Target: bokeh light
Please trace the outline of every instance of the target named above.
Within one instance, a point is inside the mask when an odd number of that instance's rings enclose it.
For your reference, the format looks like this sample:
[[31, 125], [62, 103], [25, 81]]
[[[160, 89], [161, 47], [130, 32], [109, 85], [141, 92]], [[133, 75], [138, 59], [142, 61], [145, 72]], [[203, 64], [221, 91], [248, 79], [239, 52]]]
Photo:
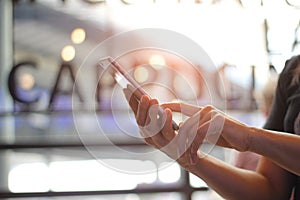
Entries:
[[136, 68], [134, 72], [134, 77], [137, 82], [142, 83], [148, 80], [149, 76], [149, 72], [148, 71], [145, 67], [141, 66], [140, 66]]
[[164, 66], [165, 66], [166, 63], [164, 57], [160, 55], [152, 55], [149, 60], [149, 64], [154, 68], [158, 70], [159, 69], [160, 69]]
[[61, 53], [61, 55], [62, 59], [66, 62], [72, 61], [74, 58], [76, 53], [74, 52], [76, 52], [74, 47], [70, 45], [65, 46], [62, 50]]
[[71, 39], [73, 43], [77, 44], [81, 44], [83, 41], [84, 43], [84, 41], [86, 37], [86, 33], [84, 29], [80, 28], [77, 28], [73, 30], [71, 34]]
[[19, 82], [20, 87], [25, 90], [29, 90], [33, 88], [35, 84], [35, 79], [33, 75], [29, 73], [24, 73], [20, 75], [18, 80]]
[[163, 168], [158, 171], [158, 177], [161, 182], [166, 183], [173, 183], [178, 182], [181, 176], [180, 166], [176, 163], [172, 163], [164, 162], [160, 164], [160, 168]]

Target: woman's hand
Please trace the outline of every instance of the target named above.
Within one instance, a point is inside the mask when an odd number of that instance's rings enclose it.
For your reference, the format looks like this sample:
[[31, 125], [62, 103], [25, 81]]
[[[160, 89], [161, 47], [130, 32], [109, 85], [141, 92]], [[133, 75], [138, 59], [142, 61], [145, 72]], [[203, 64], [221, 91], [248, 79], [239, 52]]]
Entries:
[[[159, 106], [157, 99], [151, 99], [147, 96], [140, 96], [138, 101], [138, 94], [132, 92], [132, 88], [128, 88], [123, 91], [135, 115], [137, 123], [140, 127], [142, 137], [144, 138], [146, 143], [162, 151], [172, 158], [178, 161], [185, 168], [194, 165], [201, 156], [201, 152], [198, 151], [200, 146], [203, 142], [205, 140], [211, 143], [224, 147], [234, 148], [240, 151], [244, 151], [248, 150], [249, 140], [249, 134], [245, 125], [232, 119], [222, 112], [212, 106], [200, 107], [190, 105], [181, 103], [172, 103], [162, 104], [161, 107], [164, 108], [163, 116], [158, 117]], [[178, 131], [174, 131], [172, 127], [172, 112], [180, 112], [189, 117], [188, 119], [181, 123]]]
[[[197, 157], [197, 152], [194, 152], [192, 157], [190, 149], [192, 140], [192, 139], [188, 133], [196, 133], [196, 131], [185, 131], [182, 129], [178, 132], [173, 130], [172, 123], [172, 111], [168, 108], [168, 104], [165, 104], [160, 107], [163, 108], [163, 116], [157, 117], [159, 112], [158, 111], [159, 107], [157, 99], [151, 99], [147, 96], [137, 97], [137, 95], [132, 93], [132, 88], [125, 88], [124, 91], [127, 101], [128, 99], [129, 104], [135, 115], [138, 126], [139, 125], [141, 134], [144, 139], [146, 143], [160, 150], [165, 153], [170, 157], [175, 160], [186, 169], [188, 170], [195, 164], [191, 158], [193, 157]], [[187, 113], [192, 114], [198, 111], [201, 108], [192, 106], [184, 104], [180, 107], [185, 108]], [[175, 107], [180, 105], [174, 105]]]
[[166, 145], [170, 141], [174, 138], [175, 134], [174, 130], [170, 124], [170, 119], [172, 122], [172, 112], [168, 109], [164, 110], [163, 115], [158, 118], [158, 111], [159, 107], [157, 99], [150, 99], [148, 96], [137, 94], [138, 91], [133, 91], [132, 87], [129, 86], [123, 90], [126, 98], [129, 104], [135, 115], [136, 121], [139, 127], [140, 127], [141, 133], [146, 143], [156, 148], [160, 149]]
[[[249, 147], [250, 139], [250, 135], [251, 128], [231, 118], [221, 111], [217, 109], [212, 106], [198, 107], [197, 111], [197, 107], [189, 105], [177, 103], [168, 103], [161, 106], [171, 109], [173, 112], [180, 112], [190, 117], [190, 118], [183, 122], [179, 130], [179, 134], [187, 134], [193, 136], [193, 140], [191, 150], [191, 154], [197, 151], [204, 140], [216, 145], [224, 147], [233, 148], [239, 151], [247, 151]], [[196, 134], [194, 132], [196, 128]]]

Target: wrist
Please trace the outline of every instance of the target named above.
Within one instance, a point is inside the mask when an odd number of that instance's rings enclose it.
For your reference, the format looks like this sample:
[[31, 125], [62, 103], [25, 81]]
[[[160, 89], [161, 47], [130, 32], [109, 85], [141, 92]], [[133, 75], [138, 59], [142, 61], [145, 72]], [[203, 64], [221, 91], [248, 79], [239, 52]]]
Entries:
[[246, 151], [256, 152], [256, 146], [258, 141], [257, 140], [258, 134], [260, 133], [260, 129], [259, 129], [255, 127], [250, 127], [249, 132], [248, 130], [247, 136]]
[[201, 168], [202, 164], [202, 162], [203, 158], [207, 156], [208, 155], [203, 154], [199, 149], [195, 155], [194, 153], [193, 160], [193, 164], [192, 162], [188, 162], [190, 163], [184, 168], [188, 171], [192, 173], [197, 173], [200, 168]]

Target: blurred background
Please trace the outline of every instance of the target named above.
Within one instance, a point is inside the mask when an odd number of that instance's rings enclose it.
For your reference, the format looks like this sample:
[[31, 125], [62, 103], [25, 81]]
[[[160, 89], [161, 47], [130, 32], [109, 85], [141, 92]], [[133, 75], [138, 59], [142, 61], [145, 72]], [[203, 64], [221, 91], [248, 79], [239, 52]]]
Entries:
[[[134, 78], [140, 84], [151, 94], [161, 101], [181, 101], [199, 105], [212, 104], [247, 124], [260, 127], [264, 124], [265, 118], [262, 94], [267, 84], [276, 78], [283, 68], [286, 60], [300, 52], [300, 3], [295, 0], [0, 0], [0, 7], [0, 188], [0, 199], [102, 199], [125, 200], [170, 199], [174, 200], [219, 199], [202, 180], [181, 169], [179, 165], [161, 153], [145, 145], [139, 134], [134, 118], [123, 96], [122, 91], [108, 71], [98, 66], [97, 61], [104, 55], [110, 55], [117, 59]], [[202, 62], [200, 57], [189, 61], [174, 53], [158, 49], [136, 49], [117, 55], [128, 45], [126, 40], [110, 45], [104, 45], [113, 37], [120, 37], [129, 33], [131, 43], [142, 44], [146, 41], [155, 43], [160, 35], [149, 37], [139, 34], [139, 30], [164, 30], [174, 34], [183, 36], [203, 49], [209, 62]], [[210, 144], [203, 144], [203, 148], [209, 153], [227, 162], [231, 162], [234, 152], [216, 147]], [[175, 119], [179, 121], [183, 120], [183, 116], [175, 115]], [[185, 45], [174, 41], [175, 46]]]

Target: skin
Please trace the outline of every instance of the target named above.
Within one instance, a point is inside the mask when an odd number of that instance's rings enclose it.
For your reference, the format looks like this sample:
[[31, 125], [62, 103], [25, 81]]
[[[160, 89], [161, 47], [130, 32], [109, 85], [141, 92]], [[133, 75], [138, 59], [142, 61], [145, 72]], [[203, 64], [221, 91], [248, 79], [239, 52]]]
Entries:
[[[228, 116], [212, 106], [198, 107], [191, 105], [179, 103], [170, 103], [159, 105], [157, 100], [144, 95], [137, 98], [130, 88], [123, 90], [136, 119], [146, 143], [151, 146], [160, 150], [179, 163], [183, 168], [201, 178], [213, 189], [223, 197], [227, 199], [279, 199], [281, 200], [290, 198], [291, 192], [296, 179], [295, 174], [300, 176], [300, 163], [298, 159], [300, 155], [300, 137], [295, 135], [267, 130], [248, 126]], [[242, 152], [249, 151], [262, 155], [256, 171], [245, 170], [235, 167], [202, 152], [198, 149], [205, 140], [222, 147], [232, 148]], [[179, 131], [174, 131], [171, 124], [172, 118], [172, 112], [180, 112], [188, 116], [188, 119], [179, 124]], [[157, 119], [158, 106], [163, 107], [164, 111], [163, 118]]]

